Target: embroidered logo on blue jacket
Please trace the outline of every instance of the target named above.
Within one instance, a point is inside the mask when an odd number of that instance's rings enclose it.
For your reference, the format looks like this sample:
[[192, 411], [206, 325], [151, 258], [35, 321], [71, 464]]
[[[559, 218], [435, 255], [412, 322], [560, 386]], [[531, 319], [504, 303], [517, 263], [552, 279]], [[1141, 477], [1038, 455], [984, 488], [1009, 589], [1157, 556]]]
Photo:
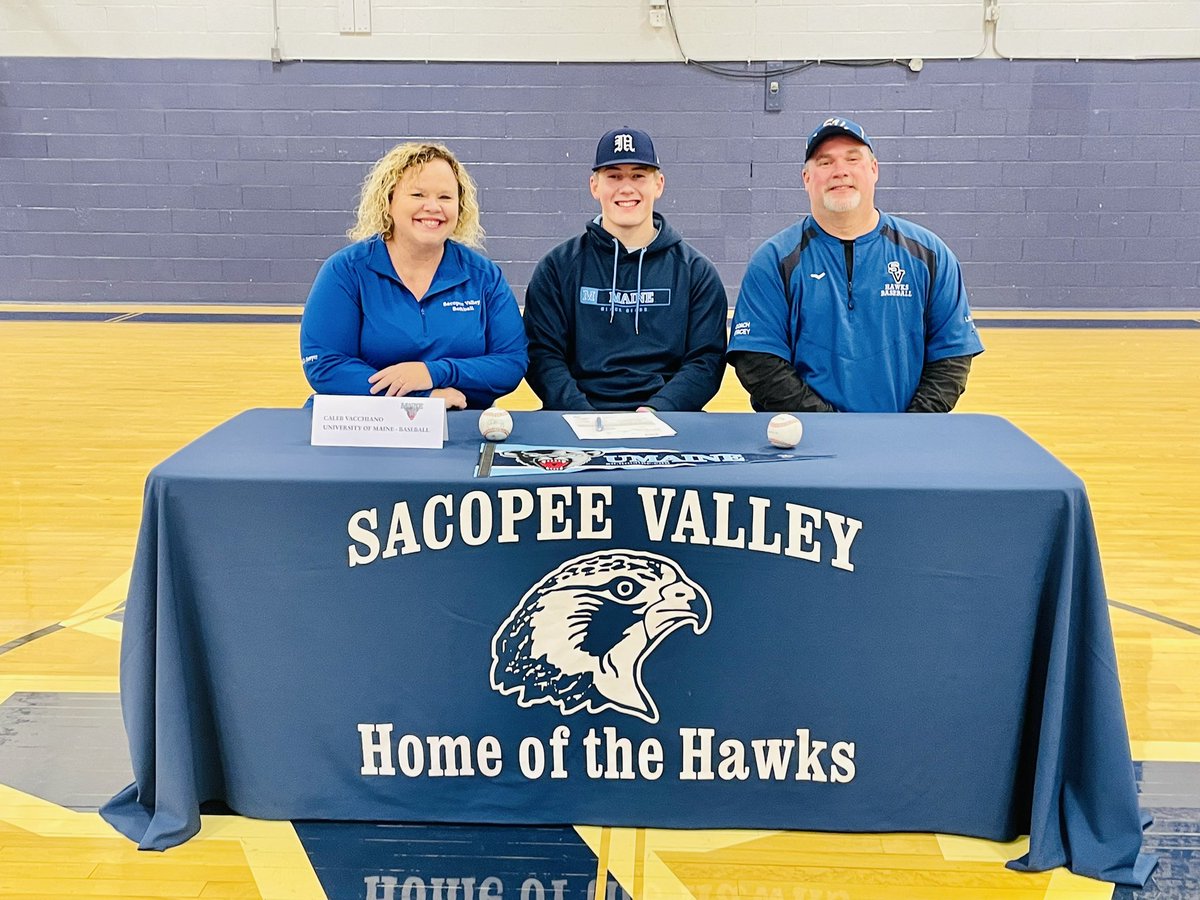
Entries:
[[887, 272], [892, 277], [892, 282], [885, 282], [880, 292], [880, 297], [890, 297], [907, 298], [912, 296], [911, 286], [904, 281], [906, 270], [902, 268], [899, 262], [894, 260], [888, 263]]
[[448, 298], [442, 301], [442, 306], [454, 312], [470, 312], [477, 311], [481, 303], [481, 298]]
[[640, 291], [613, 291], [608, 288], [580, 287], [580, 305], [603, 306], [607, 308], [612, 304], [619, 311], [631, 311], [637, 307], [643, 308], [670, 306], [670, 288], [644, 288]]
[[712, 612], [708, 593], [669, 558], [645, 551], [618, 549], [579, 556], [562, 563], [528, 590], [492, 639], [491, 687], [503, 695], [514, 695], [521, 708], [549, 702], [566, 715], [582, 710], [595, 713], [610, 709], [657, 723], [659, 712], [642, 679], [643, 664], [662, 640], [685, 625], [699, 635], [707, 629]]

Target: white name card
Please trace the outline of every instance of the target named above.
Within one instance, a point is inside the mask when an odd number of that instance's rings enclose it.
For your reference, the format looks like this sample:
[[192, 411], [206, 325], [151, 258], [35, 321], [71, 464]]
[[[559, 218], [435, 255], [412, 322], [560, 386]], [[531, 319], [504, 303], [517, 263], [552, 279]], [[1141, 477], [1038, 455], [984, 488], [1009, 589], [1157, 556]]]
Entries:
[[445, 402], [439, 398], [316, 395], [313, 400], [311, 444], [315, 446], [348, 446], [414, 448], [441, 448], [447, 435]]

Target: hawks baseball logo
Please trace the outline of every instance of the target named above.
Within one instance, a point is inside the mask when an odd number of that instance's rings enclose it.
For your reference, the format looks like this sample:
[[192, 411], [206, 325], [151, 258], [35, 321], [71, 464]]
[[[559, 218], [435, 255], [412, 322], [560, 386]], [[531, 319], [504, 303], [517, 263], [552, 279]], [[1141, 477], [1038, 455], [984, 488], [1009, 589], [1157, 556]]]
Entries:
[[406, 403], [402, 402], [400, 405], [410, 421], [414, 420], [417, 414], [422, 408], [422, 404], [410, 403]]
[[904, 279], [905, 271], [896, 260], [888, 263], [887, 270], [896, 284], [900, 283]]
[[650, 552], [620, 549], [583, 555], [567, 561], [541, 579], [523, 597], [492, 639], [491, 687], [503, 695], [515, 695], [518, 705], [526, 709], [540, 703], [554, 704], [565, 716], [581, 710], [596, 713], [610, 709], [657, 723], [659, 712], [642, 681], [642, 666], [661, 641], [686, 624], [698, 635], [707, 630], [712, 609], [707, 593], [672, 560]]

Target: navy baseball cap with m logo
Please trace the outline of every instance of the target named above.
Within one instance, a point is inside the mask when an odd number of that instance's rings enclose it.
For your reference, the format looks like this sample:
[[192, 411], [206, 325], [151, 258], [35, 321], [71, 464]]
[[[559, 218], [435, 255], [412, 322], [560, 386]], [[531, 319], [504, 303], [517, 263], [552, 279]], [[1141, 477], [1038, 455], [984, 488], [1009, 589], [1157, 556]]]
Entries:
[[642, 131], [630, 128], [621, 128], [609, 131], [600, 140], [597, 146], [593, 171], [605, 167], [626, 164], [643, 165], [661, 168], [650, 136]]
[[850, 120], [839, 117], [830, 117], [820, 124], [809, 136], [806, 144], [805, 161], [810, 159], [820, 144], [829, 137], [840, 135], [847, 136], [865, 145], [873, 152], [873, 145], [862, 126]]

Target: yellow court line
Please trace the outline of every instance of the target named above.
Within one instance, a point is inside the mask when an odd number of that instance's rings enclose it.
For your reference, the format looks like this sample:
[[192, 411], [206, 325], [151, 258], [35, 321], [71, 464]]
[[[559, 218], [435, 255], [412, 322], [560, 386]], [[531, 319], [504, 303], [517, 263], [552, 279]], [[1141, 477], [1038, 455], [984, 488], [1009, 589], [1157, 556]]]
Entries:
[[1128, 320], [1177, 320], [1200, 319], [1200, 309], [1158, 309], [1154, 310], [1138, 309], [984, 309], [972, 309], [972, 315], [976, 320], [998, 319], [1107, 320], [1111, 319]]
[[644, 828], [636, 828], [635, 833], [635, 843], [633, 861], [632, 895], [636, 898], [644, 897], [644, 884], [646, 849], [646, 837]]
[[[121, 634], [121, 624], [106, 618], [120, 607], [127, 595], [131, 569], [127, 569], [120, 575], [79, 607], [70, 615], [56, 624], [63, 630], [79, 631], [119, 642]], [[47, 637], [60, 631], [54, 630], [40, 636]], [[1, 684], [4, 676], [0, 676]]]
[[117, 609], [126, 599], [132, 569], [127, 569], [111, 582], [95, 594], [59, 624], [69, 628], [109, 615]]
[[105, 302], [101, 301], [82, 301], [67, 303], [50, 303], [7, 301], [0, 301], [0, 311], [61, 312], [95, 310], [110, 311], [120, 315], [136, 315], [142, 313], [193, 313], [216, 314], [242, 313], [251, 314], [289, 314], [300, 315], [303, 310], [303, 304], [216, 304], [140, 303], [124, 301]]
[[1111, 900], [1115, 887], [1111, 884], [1077, 875], [1064, 868], [1053, 870], [1045, 896], [1046, 900], [1097, 900]]
[[641, 894], [646, 884], [654, 885], [654, 896], [691, 897], [693, 893], [660, 858], [661, 853], [670, 851], [693, 852], [709, 852], [754, 841], [779, 833], [775, 831], [708, 829], [697, 830], [612, 828], [596, 826], [576, 826], [576, 831], [598, 858], [598, 871], [605, 880], [597, 882], [595, 897], [605, 896], [607, 873], [611, 872], [616, 881], [630, 888], [629, 892], [635, 900], [654, 900]]
[[[610, 828], [577, 826], [576, 830], [597, 856], [599, 880], [609, 872], [620, 884], [628, 886], [634, 900], [647, 900], [644, 891], [652, 884], [656, 895], [688, 897], [692, 892], [661, 859], [671, 852], [704, 853], [753, 842], [765, 837], [788, 833], [773, 831], [700, 830], [695, 831], [658, 829]], [[1028, 851], [1028, 838], [1002, 843], [946, 834], [934, 834], [942, 859], [950, 863], [982, 863], [996, 866], [998, 875], [1004, 873], [1004, 864]], [[1056, 869], [1042, 875], [1011, 873], [1013, 883], [1045, 891], [1043, 900], [1110, 900], [1114, 885], [1074, 874], [1066, 869]], [[605, 881], [598, 880], [595, 897], [603, 896]]]
[[111, 838], [118, 837], [117, 833], [96, 814], [71, 810], [0, 783], [0, 821], [41, 837]]
[[[257, 820], [233, 816], [203, 816], [201, 832], [187, 844], [221, 841], [238, 841], [263, 900], [327, 900], [297, 833], [289, 822]], [[0, 821], [40, 837], [49, 838], [103, 838], [130, 844], [97, 814], [66, 809], [56, 804], [0, 784]]]
[[88, 634], [116, 642], [121, 641], [122, 631], [121, 623], [101, 617], [83, 622], [77, 625], [72, 626], [71, 630]]
[[201, 832], [191, 840], [233, 838], [241, 842], [247, 861], [264, 900], [326, 900], [326, 896], [299, 838], [290, 822], [258, 820], [232, 816], [203, 816]]
[[[1001, 865], [1026, 853], [1029, 848], [1029, 837], [1023, 837], [1004, 843], [956, 835], [937, 834], [936, 838], [943, 857], [947, 862], [966, 862], [997, 863]], [[1112, 884], [1077, 875], [1064, 868], [1051, 870], [1044, 900], [1110, 900], [1114, 888]]]
[[592, 897], [607, 897], [607, 878], [610, 861], [610, 853], [611, 829], [607, 827], [600, 827], [599, 848], [596, 852], [597, 860], [597, 872], [595, 886]]
[[1026, 853], [1029, 848], [1029, 840], [1027, 836], [1005, 843], [997, 842], [957, 835], [937, 834], [936, 838], [943, 857], [946, 861], [967, 862], [997, 862], [1003, 864]]
[[[93, 309], [113, 312], [120, 316], [135, 316], [142, 313], [218, 314], [241, 313], [256, 315], [300, 315], [303, 311], [303, 304], [268, 304], [210, 303], [192, 304], [116, 301], [38, 302], [0, 301], [0, 311], [67, 312]], [[1068, 309], [989, 308], [972, 310], [976, 319], [1121, 319], [1144, 320], [1200, 319], [1200, 309], [1115, 309], [1111, 308], [1097, 309], [1076, 308]]]
[[117, 675], [107, 676], [94, 676], [39, 674], [0, 675], [0, 704], [13, 694], [25, 692], [34, 693], [54, 692], [71, 693], [119, 693], [119, 679]]
[[1200, 743], [1196, 742], [1170, 741], [1145, 741], [1135, 740], [1130, 742], [1132, 758], [1139, 761], [1174, 762], [1200, 762]]

